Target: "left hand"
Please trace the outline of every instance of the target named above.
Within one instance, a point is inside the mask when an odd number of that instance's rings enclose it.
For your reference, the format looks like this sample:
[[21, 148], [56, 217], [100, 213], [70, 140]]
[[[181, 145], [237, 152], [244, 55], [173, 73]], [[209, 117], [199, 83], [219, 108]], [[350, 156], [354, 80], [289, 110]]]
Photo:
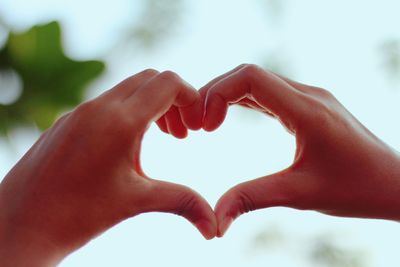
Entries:
[[232, 221], [244, 213], [259, 209], [281, 206], [305, 210], [313, 210], [336, 216], [386, 219], [400, 221], [400, 155], [371, 132], [363, 125], [327, 90], [299, 83], [265, 70], [255, 65], [244, 64], [210, 82], [200, 90], [205, 102], [205, 113], [202, 127], [209, 132], [217, 129], [223, 122], [230, 104], [238, 104], [259, 111], [277, 118], [288, 131], [296, 136], [296, 151], [293, 163], [282, 171], [244, 182], [233, 187], [220, 198], [215, 208], [218, 225], [218, 236], [223, 236]]

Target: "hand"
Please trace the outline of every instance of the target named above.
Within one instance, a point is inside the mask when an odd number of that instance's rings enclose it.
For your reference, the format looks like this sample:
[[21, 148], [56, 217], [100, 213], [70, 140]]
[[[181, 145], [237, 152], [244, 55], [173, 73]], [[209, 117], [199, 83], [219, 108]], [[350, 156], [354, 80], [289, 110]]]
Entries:
[[242, 65], [212, 81], [200, 90], [205, 102], [205, 113], [203, 128], [208, 131], [215, 130], [224, 120], [229, 104], [239, 104], [276, 117], [296, 138], [297, 147], [293, 164], [283, 171], [237, 185], [224, 194], [217, 203], [215, 210], [218, 222], [218, 236], [222, 236], [235, 218], [248, 211], [275, 206], [283, 206], [307, 210], [316, 210], [330, 215], [400, 220], [400, 156], [375, 136], [359, 122], [326, 90], [298, 83], [264, 70], [254, 65]]
[[173, 113], [182, 119], [178, 122], [172, 119], [167, 123], [176, 130], [175, 135], [183, 138], [187, 133], [187, 128], [200, 129], [203, 109], [199, 93], [172, 72], [159, 73], [154, 70], [146, 70], [127, 79], [102, 95], [77, 107], [73, 112], [67, 114], [57, 121], [53, 127], [47, 130], [9, 173], [0, 185], [0, 266], [47, 266], [56, 264], [67, 255], [117, 223], [141, 213], [155, 211], [175, 213], [184, 217], [194, 224], [207, 239], [215, 236], [217, 227], [214, 212], [205, 200], [192, 190], [184, 186], [151, 179], [144, 174], [140, 166], [140, 147], [143, 135], [151, 122], [156, 120], [172, 107]]

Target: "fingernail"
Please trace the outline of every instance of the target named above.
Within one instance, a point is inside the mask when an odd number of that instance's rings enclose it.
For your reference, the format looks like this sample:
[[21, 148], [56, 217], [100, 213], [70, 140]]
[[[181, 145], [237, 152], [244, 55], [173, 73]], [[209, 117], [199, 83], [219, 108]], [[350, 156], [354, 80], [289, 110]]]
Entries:
[[196, 227], [200, 230], [201, 233], [207, 241], [208, 240], [213, 239], [216, 235], [216, 228], [215, 224], [214, 224], [208, 220], [200, 220], [200, 221], [196, 223]]
[[229, 227], [233, 221], [233, 218], [231, 217], [225, 217], [219, 225], [218, 227], [218, 231], [217, 236], [219, 237], [223, 237]]

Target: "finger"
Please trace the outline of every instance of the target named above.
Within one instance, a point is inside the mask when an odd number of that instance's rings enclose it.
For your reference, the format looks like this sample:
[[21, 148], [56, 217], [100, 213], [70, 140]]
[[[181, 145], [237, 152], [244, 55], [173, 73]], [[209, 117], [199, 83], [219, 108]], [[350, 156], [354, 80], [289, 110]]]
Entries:
[[122, 100], [126, 99], [128, 97], [134, 93], [139, 88], [145, 83], [160, 73], [156, 70], [152, 69], [147, 69], [143, 71], [129, 77], [118, 84], [111, 89], [105, 92], [101, 95], [99, 97], [108, 99], [115, 98]]
[[284, 76], [283, 76], [279, 74], [273, 73], [277, 76], [283, 80], [294, 88], [302, 92], [307, 94], [312, 93], [313, 93], [313, 89], [309, 86], [293, 80]]
[[197, 92], [195, 93], [198, 95], [198, 99], [196, 102], [189, 106], [183, 107], [179, 107], [179, 112], [181, 116], [182, 121], [186, 128], [193, 130], [197, 130], [201, 129], [204, 110], [204, 105], [199, 93]]
[[[162, 117], [162, 118], [167, 116], [164, 116], [169, 113], [174, 113], [176, 117], [174, 120], [179, 120], [181, 125], [182, 123], [186, 129], [197, 130], [201, 129], [202, 124], [203, 112], [203, 105], [201, 100], [198, 100], [192, 105], [188, 107], [184, 107], [176, 108], [175, 106], [171, 106], [170, 110], [167, 111]], [[176, 109], [176, 111], [170, 112], [171, 109]]]
[[168, 131], [170, 133], [177, 138], [184, 138], [186, 137], [188, 133], [187, 129], [183, 123], [181, 117], [181, 116], [178, 110], [175, 106], [172, 106], [166, 113], [164, 117], [165, 117], [165, 119]]
[[255, 102], [262, 107], [279, 117], [286, 127], [291, 130], [295, 125], [297, 115], [303, 115], [307, 107], [305, 101], [303, 101], [305, 96], [277, 76], [258, 67], [253, 65], [249, 65], [240, 69], [212, 86], [208, 91], [206, 98], [205, 112], [203, 124], [203, 128], [208, 131], [214, 130], [220, 126], [225, 118], [229, 104], [238, 102], [247, 97]]
[[165, 115], [161, 117], [156, 121], [157, 126], [160, 128], [161, 132], [162, 131], [165, 133], [169, 134], [168, 127], [166, 122]]
[[209, 82], [199, 90], [200, 95], [201, 95], [204, 99], [208, 91], [212, 86], [230, 75], [240, 69], [246, 66], [244, 65], [246, 64], [242, 64], [227, 72], [215, 78]]
[[245, 64], [241, 64], [243, 65], [240, 65], [228, 72], [221, 75], [215, 78], [209, 82], [201, 88], [200, 87], [199, 93], [201, 98], [202, 114], [201, 122], [203, 123], [204, 118], [206, 97], [210, 88], [217, 83], [230, 75], [240, 69], [244, 67]]
[[255, 110], [263, 113], [269, 116], [274, 117], [276, 116], [271, 112], [265, 108], [261, 106], [255, 102], [249, 99], [245, 98], [241, 100], [236, 104], [242, 105], [241, 106]]
[[176, 74], [170, 71], [166, 71], [161, 73], [153, 78], [140, 88], [124, 102], [125, 107], [134, 114], [136, 114], [135, 119], [140, 124], [147, 126], [149, 122], [157, 120], [170, 109], [172, 105], [181, 108], [185, 107], [189, 110], [193, 107], [195, 107], [200, 98], [198, 92]]
[[148, 211], [163, 212], [172, 213], [184, 217], [196, 227], [206, 239], [211, 239], [216, 236], [217, 228], [217, 224], [214, 212], [208, 203], [199, 194], [187, 187], [172, 183], [156, 180], [152, 180], [152, 185], [151, 190], [148, 195], [152, 197], [149, 201]]
[[215, 208], [215, 212], [218, 223], [218, 231], [217, 236], [222, 237], [226, 232], [231, 223], [238, 217], [243, 214], [255, 210], [277, 206], [283, 206], [290, 207], [291, 205], [297, 197], [297, 187], [294, 173], [288, 170], [271, 175], [242, 183], [232, 188], [223, 195], [219, 200]]

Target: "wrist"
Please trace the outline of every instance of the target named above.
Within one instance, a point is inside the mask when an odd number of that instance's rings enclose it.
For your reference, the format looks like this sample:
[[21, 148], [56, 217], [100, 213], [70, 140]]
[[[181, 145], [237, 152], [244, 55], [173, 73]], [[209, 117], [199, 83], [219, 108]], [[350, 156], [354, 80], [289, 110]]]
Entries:
[[[34, 266], [46, 267], [55, 266], [66, 256], [62, 251], [49, 241], [37, 234], [33, 233], [29, 230], [25, 230], [7, 227], [5, 229], [1, 229], [0, 246], [0, 266], [8, 267], [29, 266], [36, 267]], [[0, 228], [4, 228], [1, 225]]]
[[390, 156], [380, 158], [377, 162], [380, 167], [375, 175], [378, 180], [378, 184], [374, 190], [374, 194], [377, 199], [382, 201], [376, 201], [382, 204], [378, 209], [378, 213], [382, 213], [380, 217], [378, 214], [377, 218], [387, 219], [391, 220], [400, 221], [400, 154], [389, 147], [387, 154]]
[[31, 223], [27, 219], [22, 223], [12, 215], [16, 213], [11, 210], [10, 211], [11, 201], [7, 201], [4, 191], [4, 184], [0, 184], [0, 266], [5, 267], [34, 266], [55, 266], [68, 254], [57, 246], [38, 231], [30, 227]]

